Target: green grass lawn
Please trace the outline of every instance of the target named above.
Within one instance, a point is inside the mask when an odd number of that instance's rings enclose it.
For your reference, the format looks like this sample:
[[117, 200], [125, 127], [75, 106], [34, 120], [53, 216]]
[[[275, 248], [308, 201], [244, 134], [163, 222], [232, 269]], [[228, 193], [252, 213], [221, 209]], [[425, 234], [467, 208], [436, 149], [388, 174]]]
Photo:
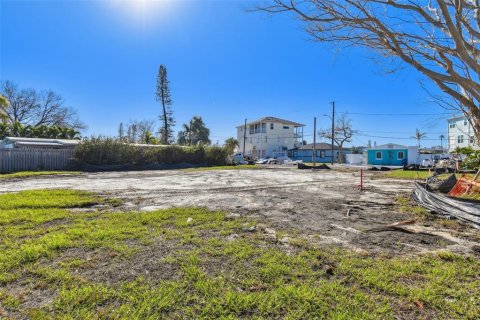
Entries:
[[297, 237], [283, 233], [281, 237], [290, 236], [288, 247], [264, 232], [256, 220], [242, 218], [230, 218], [223, 212], [214, 212], [199, 208], [175, 208], [150, 212], [119, 212], [89, 208], [94, 204], [112, 203], [89, 193], [64, 190], [50, 191], [29, 191], [0, 195], [0, 317], [43, 319], [233, 319], [240, 318], [289, 319], [392, 319], [397, 318], [480, 319], [480, 259], [445, 252], [411, 257], [390, 257], [378, 255], [364, 255], [331, 246], [314, 247]]
[[[433, 174], [433, 170], [432, 172], [426, 171], [414, 171], [398, 169], [399, 170], [393, 170], [386, 173], [385, 176], [389, 178], [402, 179], [420, 179], [424, 180]], [[439, 174], [439, 179], [444, 179], [448, 178], [451, 174], [441, 174], [440, 176]], [[471, 179], [475, 176], [467, 173], [467, 177]], [[459, 178], [463, 175], [461, 174], [456, 174], [456, 177]]]
[[0, 180], [3, 179], [7, 179], [24, 178], [40, 176], [51, 175], [77, 175], [81, 173], [77, 171], [23, 171], [21, 172], [10, 173], [4, 174], [0, 174]]

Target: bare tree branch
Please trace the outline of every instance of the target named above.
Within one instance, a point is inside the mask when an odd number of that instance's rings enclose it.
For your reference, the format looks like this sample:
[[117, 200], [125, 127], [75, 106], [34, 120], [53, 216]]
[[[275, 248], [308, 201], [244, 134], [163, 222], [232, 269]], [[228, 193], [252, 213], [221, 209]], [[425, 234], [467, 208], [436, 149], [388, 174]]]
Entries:
[[50, 90], [48, 91], [38, 92], [33, 89], [20, 89], [17, 85], [10, 81], [6, 81], [1, 84], [0, 92], [9, 102], [9, 107], [5, 110], [8, 120], [13, 124], [18, 122], [24, 125], [30, 125], [35, 127], [43, 125], [54, 125], [64, 127], [68, 127], [76, 129], [82, 129], [86, 127], [79, 119], [76, 112], [70, 107], [66, 105], [62, 97]]
[[[477, 141], [480, 141], [480, 84], [479, 80], [480, 68], [479, 62], [480, 26], [480, 11], [479, 0], [433, 0], [429, 1], [397, 0], [305, 0], [301, 1], [287, 0], [273, 0], [271, 4], [258, 8], [259, 10], [271, 13], [292, 13], [301, 21], [307, 33], [319, 42], [332, 42], [347, 45], [361, 46], [373, 49], [385, 57], [393, 57], [414, 68], [433, 82], [445, 95], [446, 99], [453, 98], [459, 106], [456, 110], [464, 113], [472, 125]], [[455, 104], [448, 103], [450, 107]]]

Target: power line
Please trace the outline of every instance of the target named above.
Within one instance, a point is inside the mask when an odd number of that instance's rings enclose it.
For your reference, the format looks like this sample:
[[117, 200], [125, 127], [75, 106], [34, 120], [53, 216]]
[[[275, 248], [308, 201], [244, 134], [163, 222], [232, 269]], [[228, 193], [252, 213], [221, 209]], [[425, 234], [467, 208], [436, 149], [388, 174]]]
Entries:
[[341, 112], [336, 112], [338, 113], [350, 115], [357, 115], [376, 116], [450, 116], [450, 114], [440, 113], [365, 113], [357, 112], [339, 111]]
[[[410, 138], [404, 137], [394, 137], [388, 136], [390, 137], [384, 136], [368, 135], [362, 134], [358, 134], [359, 136], [376, 138], [393, 139], [411, 140], [416, 140], [416, 138], [414, 137], [408, 137]], [[423, 138], [420, 140], [423, 140], [438, 141], [442, 139], [438, 138]]]

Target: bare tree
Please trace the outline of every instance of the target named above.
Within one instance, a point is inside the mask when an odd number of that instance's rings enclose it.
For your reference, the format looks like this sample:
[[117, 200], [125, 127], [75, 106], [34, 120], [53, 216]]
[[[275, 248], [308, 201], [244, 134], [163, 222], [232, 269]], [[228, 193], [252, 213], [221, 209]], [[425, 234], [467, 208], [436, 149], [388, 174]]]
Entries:
[[130, 120], [128, 124], [126, 124], [126, 136], [124, 136], [124, 128], [123, 123], [120, 123], [119, 130], [119, 136], [121, 139], [125, 137], [127, 141], [131, 143], [145, 143], [146, 138], [144, 137], [148, 136], [150, 141], [154, 138], [152, 134], [154, 130], [154, 120]]
[[[346, 142], [351, 142], [353, 136], [357, 131], [352, 129], [351, 120], [343, 113], [335, 122], [333, 136], [333, 142], [338, 146], [339, 150], [339, 154], [338, 159], [339, 163], [344, 163], [343, 146]], [[331, 129], [326, 129], [319, 132], [320, 137], [330, 140], [332, 139], [332, 133]]]
[[9, 102], [9, 106], [5, 111], [7, 115], [9, 122], [14, 123], [18, 122], [24, 125], [38, 126], [43, 125], [52, 125], [77, 129], [83, 129], [85, 126], [79, 119], [75, 111], [70, 107], [65, 105], [65, 102], [61, 96], [50, 90], [39, 92], [33, 89], [20, 89], [17, 85], [10, 81], [6, 81], [1, 83], [1, 93]]
[[479, 105], [480, 99], [479, 66], [480, 50], [480, 0], [432, 0], [428, 1], [386, 0], [305, 0], [301, 1], [287, 0], [273, 0], [272, 4], [259, 9], [272, 13], [291, 12], [304, 23], [306, 31], [317, 41], [341, 43], [347, 46], [363, 46], [376, 50], [385, 57], [395, 58], [411, 66], [432, 81], [445, 93], [443, 97], [448, 105], [464, 113], [470, 121], [478, 141], [480, 141], [480, 112]]

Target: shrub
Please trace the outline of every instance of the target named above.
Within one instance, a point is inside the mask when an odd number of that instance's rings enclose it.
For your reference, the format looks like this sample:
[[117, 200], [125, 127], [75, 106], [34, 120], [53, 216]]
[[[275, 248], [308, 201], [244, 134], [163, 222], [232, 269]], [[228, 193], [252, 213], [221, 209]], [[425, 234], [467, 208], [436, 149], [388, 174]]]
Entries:
[[462, 154], [466, 156], [466, 157], [462, 163], [462, 167], [465, 169], [474, 169], [478, 170], [480, 167], [480, 150], [474, 150], [474, 149], [470, 147], [466, 147], [464, 148], [458, 148], [454, 151], [458, 154]]
[[462, 164], [462, 166], [466, 169], [473, 169], [478, 170], [480, 167], [480, 150], [476, 150], [478, 151], [474, 151], [466, 157]]
[[173, 164], [186, 163], [202, 165], [226, 165], [227, 152], [224, 148], [220, 147], [205, 146], [201, 145], [184, 147], [175, 145], [163, 146], [154, 146], [150, 147], [128, 144], [115, 139], [109, 138], [97, 137], [83, 140], [76, 149], [74, 157], [79, 164], [102, 165], [137, 165], [160, 164]]

